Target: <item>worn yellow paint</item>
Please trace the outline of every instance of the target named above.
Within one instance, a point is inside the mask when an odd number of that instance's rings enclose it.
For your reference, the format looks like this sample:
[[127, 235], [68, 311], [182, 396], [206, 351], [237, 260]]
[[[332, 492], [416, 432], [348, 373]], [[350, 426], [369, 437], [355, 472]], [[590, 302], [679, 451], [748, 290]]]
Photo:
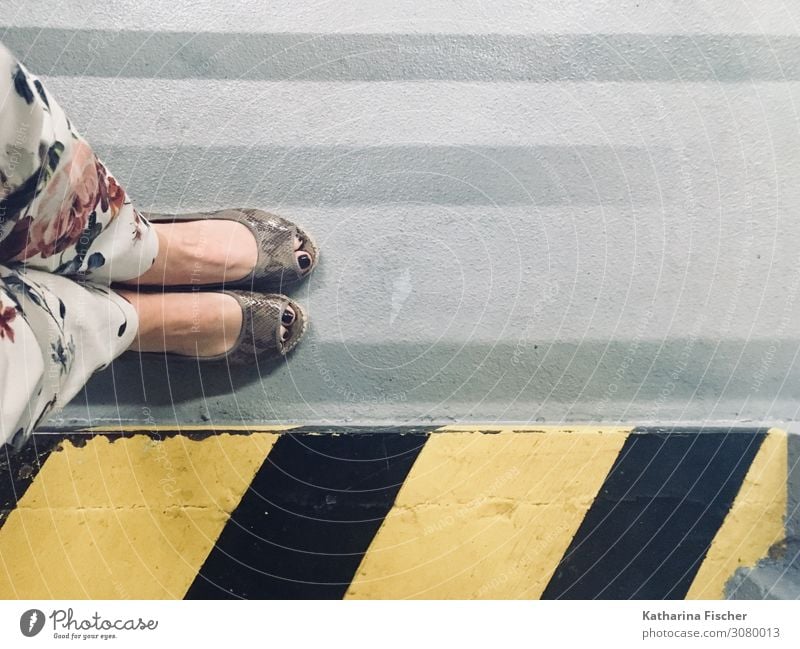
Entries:
[[717, 533], [697, 574], [687, 594], [686, 599], [725, 599], [724, 586], [737, 569], [744, 566], [752, 566], [767, 555], [769, 547], [785, 537], [784, 518], [787, 502], [788, 443], [786, 432], [776, 429], [770, 429], [748, 471], [728, 514]]
[[64, 441], [63, 449], [52, 453], [0, 531], [0, 598], [59, 599], [179, 598], [183, 596], [278, 435], [265, 432], [248, 435], [219, 435], [199, 441], [177, 436], [159, 442], [145, 435], [112, 441], [102, 436], [91, 438], [82, 449]]
[[[445, 427], [431, 435], [397, 496], [397, 500], [368, 550], [346, 595], [350, 598], [453, 598], [474, 599], [539, 598], [587, 512], [631, 429], [584, 426], [571, 428], [487, 426], [465, 427]], [[498, 434], [470, 432], [492, 430]]]

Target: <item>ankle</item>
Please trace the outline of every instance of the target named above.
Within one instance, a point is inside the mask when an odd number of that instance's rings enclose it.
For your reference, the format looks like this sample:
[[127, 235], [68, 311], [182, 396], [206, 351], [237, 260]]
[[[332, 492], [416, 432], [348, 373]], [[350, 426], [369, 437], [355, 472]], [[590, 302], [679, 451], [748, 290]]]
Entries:
[[131, 303], [138, 315], [139, 325], [136, 336], [129, 350], [144, 352], [167, 352], [185, 355], [212, 356], [224, 353], [234, 346], [239, 336], [243, 323], [241, 307], [233, 297], [220, 293], [202, 293], [198, 291], [183, 293], [141, 293], [118, 289], [119, 294]]
[[198, 220], [188, 222], [155, 224], [162, 245], [154, 269], [147, 272], [140, 278], [140, 282], [150, 284], [176, 285], [185, 284], [195, 286], [237, 281], [252, 273], [258, 257], [256, 243], [250, 231], [244, 225], [230, 221], [210, 220]]

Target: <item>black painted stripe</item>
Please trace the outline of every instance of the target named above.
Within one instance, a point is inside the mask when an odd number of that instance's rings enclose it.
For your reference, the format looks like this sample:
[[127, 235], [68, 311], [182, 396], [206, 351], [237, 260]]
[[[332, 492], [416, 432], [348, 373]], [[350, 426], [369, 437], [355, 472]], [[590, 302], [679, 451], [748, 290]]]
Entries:
[[284, 434], [278, 440], [231, 517], [186, 595], [187, 599], [245, 598], [250, 599], [331, 599], [343, 597], [360, 563], [428, 436], [427, 431], [414, 433], [378, 432], [363, 434]]
[[799, 39], [793, 35], [727, 34], [542, 34], [520, 35], [488, 34], [373, 34], [162, 32], [0, 26], [0, 39], [37, 74], [144, 78], [358, 81], [425, 80], [488, 81], [693, 81], [738, 82], [746, 80], [797, 80], [800, 76], [800, 60], [796, 55]]
[[543, 594], [542, 599], [679, 599], [685, 597], [713, 539], [722, 523], [766, 434], [766, 430], [682, 430], [668, 431], [637, 430], [629, 436], [607, 478]]

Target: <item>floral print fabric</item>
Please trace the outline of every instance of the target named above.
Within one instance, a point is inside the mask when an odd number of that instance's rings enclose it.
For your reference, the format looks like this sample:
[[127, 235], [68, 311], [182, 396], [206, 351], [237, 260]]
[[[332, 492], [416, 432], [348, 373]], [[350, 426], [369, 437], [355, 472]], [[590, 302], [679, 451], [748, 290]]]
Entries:
[[0, 43], [0, 442], [21, 445], [43, 418], [75, 396], [94, 372], [106, 366], [132, 343], [138, 324], [134, 308], [108, 287], [109, 283], [138, 277], [154, 262], [158, 249], [157, 235], [132, 205], [123, 188], [107, 170], [38, 79], [29, 73]]

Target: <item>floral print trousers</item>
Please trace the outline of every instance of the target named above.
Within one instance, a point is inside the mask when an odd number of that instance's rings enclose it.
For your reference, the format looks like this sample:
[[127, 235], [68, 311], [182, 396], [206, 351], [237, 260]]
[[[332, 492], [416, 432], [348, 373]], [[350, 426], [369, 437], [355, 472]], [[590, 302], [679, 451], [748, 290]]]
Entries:
[[158, 236], [137, 210], [39, 80], [28, 72], [0, 43], [0, 446], [8, 442], [19, 448], [43, 418], [75, 397], [92, 374], [103, 368], [131, 345], [139, 323], [133, 306], [108, 287], [112, 282], [134, 279], [150, 268], [158, 252]]

